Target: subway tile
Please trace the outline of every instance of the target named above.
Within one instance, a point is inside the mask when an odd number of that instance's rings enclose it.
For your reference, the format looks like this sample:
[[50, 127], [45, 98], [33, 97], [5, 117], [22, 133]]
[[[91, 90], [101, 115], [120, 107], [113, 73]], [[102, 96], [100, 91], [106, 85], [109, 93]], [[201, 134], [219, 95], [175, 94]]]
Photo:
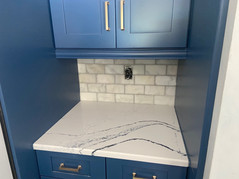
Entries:
[[96, 93], [89, 93], [81, 92], [80, 95], [81, 100], [84, 101], [97, 101]]
[[166, 95], [169, 96], [175, 96], [176, 88], [177, 87], [173, 87], [167, 86], [166, 89]]
[[86, 65], [84, 64], [78, 63], [78, 72], [79, 74], [86, 73]]
[[165, 93], [165, 87], [163, 86], [145, 86], [145, 94], [148, 95], [164, 95]]
[[116, 83], [119, 84], [134, 84], [134, 79], [128, 80], [125, 79], [124, 75], [116, 75], [115, 78]]
[[166, 65], [146, 65], [146, 67], [145, 74], [148, 75], [165, 75], [166, 73]]
[[159, 85], [174, 86], [176, 85], [176, 76], [157, 76], [156, 79], [156, 84]]
[[133, 95], [121, 94], [116, 94], [116, 102], [125, 103], [133, 103], [134, 102], [134, 98]]
[[105, 73], [108, 74], [124, 74], [124, 66], [122, 65], [105, 65]]
[[106, 84], [110, 83], [114, 83], [114, 76], [112, 75], [105, 75], [101, 74], [103, 75], [99, 74], [101, 75], [97, 75], [97, 83], [108, 83]]
[[80, 83], [95, 83], [96, 81], [96, 76], [92, 74], [79, 74]]
[[85, 83], [80, 83], [80, 92], [87, 92], [88, 91], [87, 84]]
[[89, 92], [105, 92], [105, 84], [88, 84], [88, 88]]
[[107, 87], [106, 85], [107, 93], [124, 93], [124, 85], [107, 85]]
[[133, 68], [133, 75], [141, 75], [145, 74], [145, 66], [143, 65], [134, 65], [132, 66]]
[[114, 60], [112, 59], [95, 59], [95, 64], [114, 64]]
[[148, 85], [153, 85], [154, 83], [154, 76], [148, 76], [144, 75], [146, 76], [135, 76], [135, 84]]
[[100, 93], [98, 93], [98, 101], [103, 102], [115, 102], [115, 98], [114, 94]]
[[177, 65], [168, 65], [167, 68], [167, 75], [177, 75]]
[[140, 85], [126, 85], [125, 88], [125, 93], [130, 94], [144, 94], [144, 86]]
[[96, 73], [94, 74], [104, 73], [104, 65], [94, 64], [87, 64], [86, 67], [87, 72], [90, 73]]
[[154, 97], [153, 96], [139, 95], [135, 95], [135, 103], [144, 104], [153, 104], [154, 102]]
[[115, 64], [126, 65], [130, 65], [134, 64], [134, 60], [130, 59], [117, 59], [119, 60], [115, 60]]

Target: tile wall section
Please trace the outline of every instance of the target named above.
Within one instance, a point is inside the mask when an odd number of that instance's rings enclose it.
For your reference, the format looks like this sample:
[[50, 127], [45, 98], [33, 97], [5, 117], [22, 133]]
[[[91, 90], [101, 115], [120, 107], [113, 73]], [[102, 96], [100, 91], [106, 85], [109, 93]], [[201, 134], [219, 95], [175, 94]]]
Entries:
[[[151, 104], [174, 105], [175, 93], [178, 60], [123, 60], [101, 59], [78, 59], [78, 66], [80, 85], [80, 95], [82, 101], [92, 101], [111, 102], [130, 103]], [[126, 80], [124, 77], [124, 65], [130, 65], [133, 69], [133, 80]]]

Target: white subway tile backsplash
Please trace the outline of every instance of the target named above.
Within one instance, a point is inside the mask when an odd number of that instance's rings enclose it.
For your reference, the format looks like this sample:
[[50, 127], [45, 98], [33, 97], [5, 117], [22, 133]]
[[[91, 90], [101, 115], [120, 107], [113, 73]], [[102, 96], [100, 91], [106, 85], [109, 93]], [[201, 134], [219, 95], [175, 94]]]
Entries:
[[125, 93], [130, 94], [144, 94], [144, 86], [142, 85], [126, 85], [125, 88]]
[[[178, 61], [176, 60], [143, 60], [119, 59], [115, 60], [111, 59], [78, 59], [78, 70], [79, 74], [81, 99], [83, 101], [94, 101], [111, 102], [128, 103], [151, 104], [174, 105], [175, 92], [176, 86], [177, 65]], [[131, 66], [133, 70], [133, 79], [129, 80], [126, 80], [124, 74], [124, 66]]]
[[134, 101], [134, 96], [133, 95], [121, 94], [116, 94], [116, 102], [123, 103], [133, 103]]
[[122, 65], [105, 65], [105, 73], [108, 74], [124, 74], [124, 66]]
[[98, 101], [105, 102], [115, 102], [115, 98], [114, 94], [100, 93], [98, 93]]
[[134, 64], [134, 60], [128, 59], [130, 60], [124, 59], [118, 59], [120, 60], [115, 60], [115, 64], [127, 65], [131, 65]]
[[80, 95], [81, 100], [84, 101], [97, 101], [97, 94], [95, 93], [93, 93], [81, 92]]
[[108, 84], [109, 83], [114, 83], [114, 76], [112, 75], [107, 75], [99, 74], [101, 75], [97, 75], [97, 83], [104, 83]]
[[79, 74], [86, 73], [86, 65], [84, 64], [78, 63], [78, 72]]
[[145, 73], [145, 66], [143, 65], [134, 65], [132, 66], [133, 70], [133, 75], [144, 75]]
[[108, 90], [105, 90], [109, 93], [124, 93], [124, 85], [107, 85], [106, 88]]
[[91, 92], [105, 92], [105, 84], [88, 84], [88, 91]]
[[176, 87], [172, 87], [168, 86], [166, 88], [166, 95], [169, 96], [175, 96]]
[[96, 83], [96, 75], [90, 74], [79, 74], [79, 77], [80, 83]]
[[176, 76], [177, 74], [177, 67], [179, 66], [175, 65], [168, 65], [167, 68], [167, 75], [172, 75]]
[[86, 67], [86, 69], [88, 73], [99, 74], [104, 73], [104, 65], [94, 64], [87, 64]]
[[116, 84], [134, 84], [134, 79], [128, 80], [126, 80], [124, 75], [115, 75], [115, 80]]
[[88, 91], [87, 84], [85, 83], [80, 83], [80, 92], [87, 92]]
[[163, 86], [145, 86], [145, 94], [148, 95], [164, 95], [165, 91], [165, 87]]
[[155, 82], [154, 77], [155, 76], [148, 76], [144, 75], [146, 76], [135, 76], [135, 84], [148, 85], [154, 85], [154, 80]]
[[176, 76], [157, 76], [156, 79], [156, 84], [159, 85], [171, 86], [175, 86], [176, 84]]
[[114, 60], [112, 59], [95, 59], [95, 64], [114, 64]]
[[145, 74], [148, 75], [166, 75], [166, 65], [146, 65], [146, 67]]

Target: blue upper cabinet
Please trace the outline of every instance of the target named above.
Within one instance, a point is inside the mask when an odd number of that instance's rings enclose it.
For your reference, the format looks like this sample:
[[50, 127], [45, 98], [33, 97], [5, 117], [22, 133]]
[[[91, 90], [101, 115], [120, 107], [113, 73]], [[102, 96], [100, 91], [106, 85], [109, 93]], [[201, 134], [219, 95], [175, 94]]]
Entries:
[[181, 59], [186, 58], [187, 50], [186, 52], [190, 4], [190, 0], [50, 0], [53, 27], [54, 33], [57, 58], [135, 58], [174, 58]]
[[102, 0], [50, 0], [53, 26], [55, 40], [55, 44], [56, 48], [115, 48], [115, 0], [109, 0], [108, 1]]
[[181, 47], [186, 47], [187, 34], [189, 13], [190, 5], [190, 0], [116, 0], [117, 34], [117, 48], [158, 48]]

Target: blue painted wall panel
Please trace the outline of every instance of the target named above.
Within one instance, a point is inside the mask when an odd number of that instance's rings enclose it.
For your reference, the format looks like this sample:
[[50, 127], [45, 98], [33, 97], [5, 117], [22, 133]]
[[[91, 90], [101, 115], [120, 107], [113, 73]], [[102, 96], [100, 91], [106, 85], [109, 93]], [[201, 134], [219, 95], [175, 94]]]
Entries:
[[76, 60], [56, 60], [54, 53], [54, 48], [50, 17], [48, 0], [20, 0], [22, 1], [0, 0], [0, 81], [5, 103], [4, 107], [5, 111], [5, 117], [15, 159], [19, 179], [38, 179], [39, 175], [36, 157], [32, 147], [33, 142], [37, 139], [51, 126], [71, 108], [79, 101], [79, 92]]
[[179, 61], [176, 98], [176, 110], [184, 138], [187, 151], [189, 155], [190, 165], [188, 176], [189, 179], [202, 179], [204, 170], [209, 135], [214, 102], [219, 67], [224, 34], [228, 4], [228, 0], [194, 0], [192, 4], [192, 8], [188, 48], [188, 56], [186, 60]]

